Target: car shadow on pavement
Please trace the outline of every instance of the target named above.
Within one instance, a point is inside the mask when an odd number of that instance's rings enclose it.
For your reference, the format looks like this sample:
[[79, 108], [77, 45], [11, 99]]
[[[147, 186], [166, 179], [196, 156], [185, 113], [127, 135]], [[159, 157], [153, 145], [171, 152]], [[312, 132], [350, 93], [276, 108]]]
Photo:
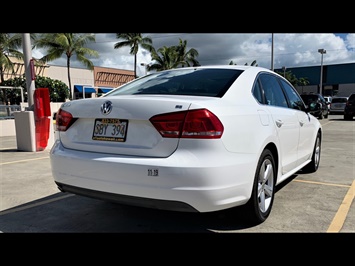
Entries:
[[223, 232], [236, 231], [247, 228], [251, 226], [243, 221], [243, 213], [238, 207], [228, 210], [211, 213], [188, 213], [158, 210], [124, 205], [75, 195], [68, 193], [63, 193], [59, 192], [50, 196], [9, 209], [0, 212], [0, 230], [4, 233], [114, 233], [212, 233], [216, 231]]

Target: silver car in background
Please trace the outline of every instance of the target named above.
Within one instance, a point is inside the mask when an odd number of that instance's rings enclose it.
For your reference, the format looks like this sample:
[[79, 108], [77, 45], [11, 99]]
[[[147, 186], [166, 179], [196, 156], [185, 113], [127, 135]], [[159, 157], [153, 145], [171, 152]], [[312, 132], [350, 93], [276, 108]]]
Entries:
[[349, 98], [344, 96], [344, 97], [339, 96], [337, 97], [333, 97], [330, 106], [330, 114], [343, 114], [344, 112], [345, 106], [348, 99]]

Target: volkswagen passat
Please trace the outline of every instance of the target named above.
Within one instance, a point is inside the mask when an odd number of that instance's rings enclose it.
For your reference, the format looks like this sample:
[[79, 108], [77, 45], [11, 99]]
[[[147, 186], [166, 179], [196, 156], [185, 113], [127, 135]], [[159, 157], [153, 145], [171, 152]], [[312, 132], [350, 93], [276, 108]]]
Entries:
[[178, 211], [211, 212], [241, 206], [253, 223], [263, 223], [271, 212], [276, 186], [300, 171], [315, 172], [319, 168], [321, 149], [322, 129], [318, 119], [312, 116], [294, 87], [283, 77], [268, 69], [251, 66], [222, 66], [190, 67], [157, 72], [131, 81], [98, 98], [77, 100], [64, 103], [57, 112], [56, 121], [58, 136], [50, 152], [50, 159], [54, 180], [60, 191], [131, 205]]

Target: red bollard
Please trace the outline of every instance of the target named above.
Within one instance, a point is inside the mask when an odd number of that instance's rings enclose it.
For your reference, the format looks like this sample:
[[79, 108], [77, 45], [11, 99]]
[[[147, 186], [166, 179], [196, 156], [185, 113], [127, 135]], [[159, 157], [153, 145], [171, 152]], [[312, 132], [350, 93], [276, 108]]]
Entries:
[[50, 116], [51, 116], [49, 92], [48, 88], [37, 88], [34, 92], [34, 107], [35, 127], [36, 147], [36, 151], [43, 151], [47, 146], [50, 133]]

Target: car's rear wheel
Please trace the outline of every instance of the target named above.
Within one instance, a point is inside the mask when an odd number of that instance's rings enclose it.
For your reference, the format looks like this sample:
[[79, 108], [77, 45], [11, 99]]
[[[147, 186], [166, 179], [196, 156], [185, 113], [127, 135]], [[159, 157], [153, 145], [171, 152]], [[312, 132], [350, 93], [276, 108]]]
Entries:
[[275, 188], [276, 178], [276, 171], [274, 158], [270, 150], [265, 149], [262, 154], [259, 160], [255, 174], [253, 188], [251, 197], [248, 202], [244, 207], [246, 212], [248, 221], [254, 224], [259, 224], [265, 221], [269, 215], [271, 211], [274, 199]]
[[321, 136], [320, 132], [318, 132], [315, 143], [312, 156], [311, 162], [305, 166], [302, 170], [302, 172], [307, 173], [312, 173], [317, 171], [319, 166], [320, 161], [321, 149]]

